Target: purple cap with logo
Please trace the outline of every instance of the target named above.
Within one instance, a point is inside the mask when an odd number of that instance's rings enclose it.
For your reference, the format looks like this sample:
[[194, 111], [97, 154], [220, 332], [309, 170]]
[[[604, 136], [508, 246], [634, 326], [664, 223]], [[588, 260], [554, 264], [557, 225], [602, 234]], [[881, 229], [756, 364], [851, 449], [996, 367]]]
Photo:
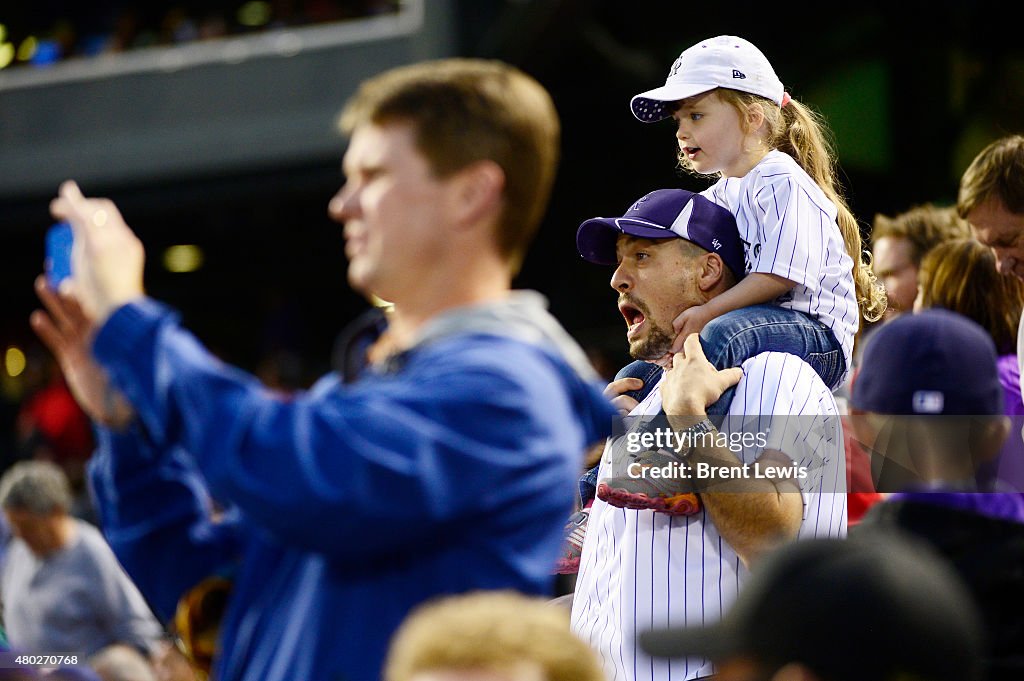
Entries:
[[912, 314], [902, 315], [880, 327], [871, 337], [865, 348], [861, 369], [853, 384], [851, 404], [858, 409], [888, 415], [939, 414], [952, 415], [1001, 415], [1004, 408], [1003, 392], [998, 373], [995, 345], [988, 333], [975, 322], [951, 311], [935, 308]]
[[660, 189], [652, 192], [637, 200], [622, 217], [589, 219], [581, 224], [577, 233], [577, 249], [584, 259], [595, 264], [617, 265], [616, 242], [620, 234], [649, 239], [683, 238], [721, 257], [724, 263], [739, 280], [745, 275], [744, 251], [734, 216], [726, 209], [698, 194], [680, 189]]

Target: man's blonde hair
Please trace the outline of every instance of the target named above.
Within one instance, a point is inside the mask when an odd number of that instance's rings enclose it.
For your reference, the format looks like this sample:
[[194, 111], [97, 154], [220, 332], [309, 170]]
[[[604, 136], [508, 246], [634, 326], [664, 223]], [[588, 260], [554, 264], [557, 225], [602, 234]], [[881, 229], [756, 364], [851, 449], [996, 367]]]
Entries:
[[995, 198], [1010, 212], [1016, 214], [1024, 214], [1024, 135], [1011, 135], [992, 142], [977, 155], [962, 176], [958, 193], [957, 210], [960, 216], [964, 218], [982, 203], [991, 198]]
[[346, 135], [363, 124], [411, 123], [418, 148], [438, 177], [448, 177], [474, 163], [486, 160], [496, 163], [504, 172], [503, 204], [496, 235], [499, 251], [517, 271], [546, 209], [557, 168], [560, 142], [560, 125], [555, 107], [547, 91], [534, 79], [514, 67], [498, 61], [456, 58], [426, 62], [392, 69], [364, 82], [345, 106], [338, 125]]
[[406, 620], [393, 638], [384, 673], [384, 681], [411, 681], [418, 673], [449, 671], [477, 671], [513, 673], [531, 664], [542, 671], [544, 681], [604, 681], [604, 676], [595, 653], [570, 631], [568, 613], [560, 607], [510, 591], [478, 592], [446, 598], [420, 606]]

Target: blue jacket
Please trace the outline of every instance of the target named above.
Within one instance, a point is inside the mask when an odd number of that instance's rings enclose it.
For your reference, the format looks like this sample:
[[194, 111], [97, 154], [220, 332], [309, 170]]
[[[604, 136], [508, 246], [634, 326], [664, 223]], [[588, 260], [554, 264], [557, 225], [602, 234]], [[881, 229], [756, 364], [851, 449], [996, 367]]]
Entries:
[[[349, 386], [330, 375], [302, 395], [288, 401], [270, 394], [253, 378], [212, 358], [166, 308], [148, 300], [122, 307], [100, 328], [94, 354], [135, 407], [139, 419], [128, 433], [99, 432], [100, 448], [90, 465], [90, 477], [104, 532], [126, 569], [162, 617], [169, 617], [182, 594], [210, 574], [234, 564], [235, 584], [221, 631], [222, 648], [213, 673], [219, 681], [378, 681], [389, 638], [411, 607], [434, 596], [478, 589], [510, 588], [537, 594], [551, 593], [553, 566], [585, 447], [609, 435], [614, 414], [579, 350], [544, 309], [539, 295], [522, 292], [501, 303], [460, 309], [438, 317], [390, 371], [371, 371]], [[215, 523], [210, 517], [210, 496], [231, 505], [232, 511]]]

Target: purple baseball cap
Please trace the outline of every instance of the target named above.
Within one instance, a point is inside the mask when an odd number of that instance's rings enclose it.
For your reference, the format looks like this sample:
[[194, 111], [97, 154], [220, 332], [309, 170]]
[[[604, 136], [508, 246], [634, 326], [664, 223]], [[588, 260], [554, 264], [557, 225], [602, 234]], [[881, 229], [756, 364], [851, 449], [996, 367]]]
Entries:
[[635, 201], [622, 217], [589, 219], [581, 224], [577, 233], [577, 247], [580, 254], [586, 261], [603, 265], [617, 265], [616, 242], [620, 234], [650, 239], [683, 238], [711, 252], [718, 254], [738, 280], [746, 274], [743, 245], [734, 217], [729, 210], [716, 204], [699, 194], [680, 189], [658, 189]]
[[988, 333], [974, 321], [948, 310], [935, 308], [900, 316], [886, 323], [873, 334], [864, 351], [862, 367], [853, 384], [851, 404], [858, 409], [888, 415], [941, 414], [948, 415], [1002, 415], [1004, 408], [1004, 397], [998, 374], [995, 345]]

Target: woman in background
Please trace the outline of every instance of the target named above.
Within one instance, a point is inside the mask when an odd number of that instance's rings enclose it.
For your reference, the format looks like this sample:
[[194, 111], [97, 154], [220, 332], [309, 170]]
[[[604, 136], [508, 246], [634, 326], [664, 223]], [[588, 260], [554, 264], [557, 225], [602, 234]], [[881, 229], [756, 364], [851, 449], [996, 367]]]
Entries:
[[1024, 407], [1021, 396], [1016, 348], [1016, 335], [1024, 300], [1024, 282], [1014, 277], [1003, 276], [997, 272], [995, 257], [989, 248], [972, 239], [957, 239], [937, 245], [924, 257], [919, 270], [919, 289], [914, 311], [926, 308], [941, 307], [966, 316], [981, 325], [993, 339], [997, 350], [1000, 381], [1004, 389], [1005, 415], [1015, 417], [1013, 431], [997, 459], [982, 466], [978, 474], [980, 489], [989, 489], [998, 481], [1000, 487], [1024, 492], [1024, 445], [1020, 433]]

